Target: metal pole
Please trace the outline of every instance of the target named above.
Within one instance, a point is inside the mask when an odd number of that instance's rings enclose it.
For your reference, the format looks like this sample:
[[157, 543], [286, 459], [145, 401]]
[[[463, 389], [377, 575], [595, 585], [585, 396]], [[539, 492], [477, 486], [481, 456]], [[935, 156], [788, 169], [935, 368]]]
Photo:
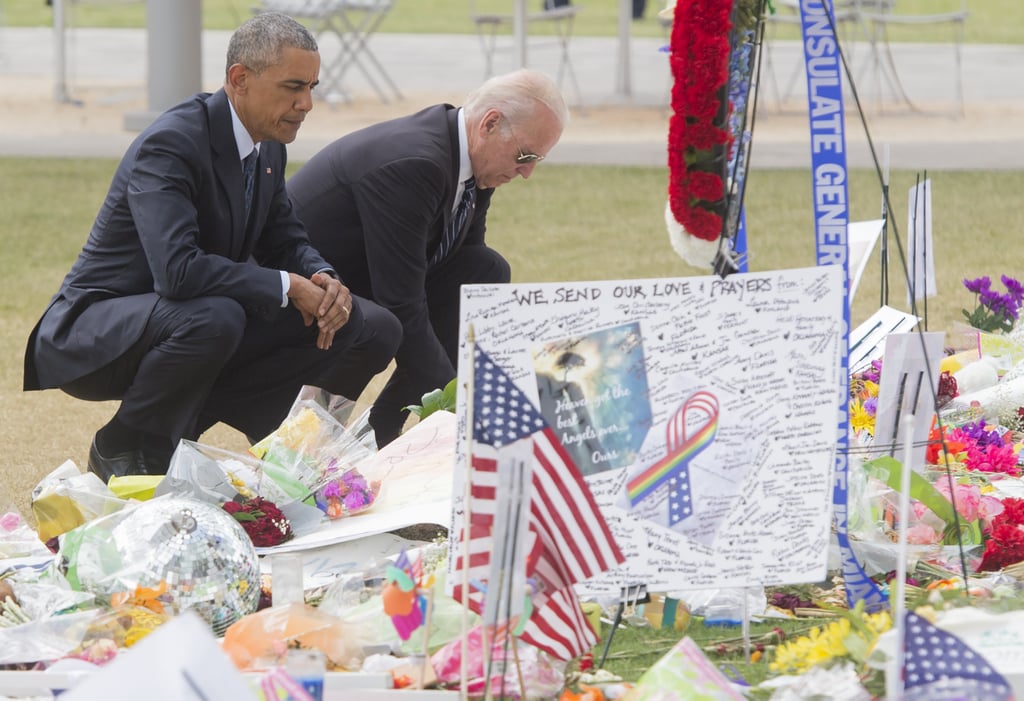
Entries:
[[64, 0], [52, 0], [54, 39], [55, 75], [55, 100], [59, 103], [78, 103], [70, 98], [67, 89], [67, 71]]
[[514, 7], [513, 26], [514, 35], [516, 39], [516, 45], [518, 64], [522, 69], [528, 67], [527, 52], [527, 11], [526, 0], [516, 0]]
[[631, 59], [630, 52], [632, 17], [632, 0], [619, 0], [618, 25], [618, 40], [616, 82], [616, 92], [623, 97], [632, 97], [632, 87], [630, 63]]
[[147, 95], [148, 103], [146, 112], [125, 115], [125, 129], [140, 130], [144, 128], [163, 111], [201, 90], [202, 74], [201, 39], [202, 35], [201, 0], [146, 0], [147, 51]]

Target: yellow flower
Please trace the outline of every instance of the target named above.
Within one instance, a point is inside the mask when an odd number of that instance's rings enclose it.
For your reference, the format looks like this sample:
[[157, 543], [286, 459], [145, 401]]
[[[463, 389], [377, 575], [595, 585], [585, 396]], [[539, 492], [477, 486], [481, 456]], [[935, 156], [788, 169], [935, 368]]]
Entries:
[[812, 629], [807, 635], [782, 644], [776, 648], [773, 661], [769, 665], [770, 671], [778, 673], [803, 673], [816, 666], [827, 664], [842, 658], [850, 659], [859, 664], [865, 661], [874, 647], [880, 635], [891, 628], [892, 624], [888, 611], [867, 615], [859, 607], [843, 617], [824, 626]]
[[846, 619], [840, 619], [821, 627], [815, 627], [807, 635], [782, 644], [776, 649], [774, 659], [770, 666], [771, 671], [782, 673], [803, 673], [813, 667], [846, 655], [847, 650], [843, 642], [850, 630], [850, 622]]
[[855, 399], [850, 406], [850, 421], [852, 429], [857, 433], [864, 431], [873, 436], [875, 427], [875, 417], [870, 414], [864, 407], [861, 401]]

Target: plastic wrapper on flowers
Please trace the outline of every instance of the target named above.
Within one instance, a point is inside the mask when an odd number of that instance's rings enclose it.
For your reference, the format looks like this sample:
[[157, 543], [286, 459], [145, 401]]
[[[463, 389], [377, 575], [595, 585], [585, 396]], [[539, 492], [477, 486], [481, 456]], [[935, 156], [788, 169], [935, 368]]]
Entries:
[[121, 650], [130, 648], [170, 619], [166, 613], [155, 611], [145, 606], [129, 604], [98, 612], [84, 632], [81, 642], [67, 653], [65, 657], [81, 659], [93, 664], [102, 665], [114, 659]]
[[804, 674], [797, 676], [784, 675], [767, 680], [759, 685], [760, 689], [774, 689], [770, 701], [802, 701], [806, 699], [826, 698], [832, 701], [870, 701], [873, 697], [862, 685], [852, 664], [845, 663], [827, 667], [816, 667]]
[[36, 520], [39, 540], [46, 542], [91, 520], [120, 510], [127, 502], [114, 496], [100, 479], [91, 472], [82, 473], [72, 461], [66, 461], [41, 480], [33, 490], [31, 500], [31, 508]]
[[23, 520], [19, 513], [12, 511], [8, 511], [0, 516], [0, 559], [5, 559], [21, 557], [46, 556], [51, 553], [39, 538], [38, 534]]
[[[889, 483], [879, 478], [878, 469], [858, 458], [851, 461], [848, 473], [848, 531], [851, 537], [851, 544], [867, 574], [871, 576], [895, 570], [900, 551], [895, 539], [899, 518], [898, 510], [899, 494]], [[943, 544], [941, 540], [946, 523], [937, 515], [920, 502], [913, 502], [908, 524], [910, 541], [906, 549], [908, 569], [912, 571], [918, 561], [943, 561], [956, 559], [960, 551], [958, 544]], [[939, 504], [952, 509], [945, 496], [931, 488], [928, 501], [942, 500]], [[951, 514], [937, 506], [941, 514], [953, 522]], [[980, 543], [980, 535], [974, 527], [974, 544]], [[964, 543], [970, 553], [972, 540], [968, 538]], [[890, 476], [890, 481], [898, 481], [898, 472]], [[962, 520], [961, 525], [973, 525]], [[930, 485], [921, 485], [922, 491]]]
[[[463, 607], [451, 597], [437, 594], [445, 591], [445, 571], [442, 565], [436, 572], [432, 588], [434, 595], [430, 596], [430, 631], [423, 625], [413, 631], [408, 640], [401, 640], [390, 617], [383, 615], [384, 607], [380, 590], [369, 594], [362, 587], [363, 575], [354, 576], [348, 580], [339, 580], [326, 591], [318, 608], [347, 622], [358, 624], [362, 627], [367, 644], [401, 650], [404, 654], [414, 654], [424, 649], [423, 636], [429, 633], [429, 645], [431, 649], [458, 639], [462, 632]], [[479, 619], [476, 613], [468, 612], [469, 619], [474, 626]]]
[[[504, 635], [492, 635], [488, 636], [491, 640], [492, 675], [490, 681], [490, 690], [496, 697], [528, 699], [548, 699], [557, 697], [564, 684], [565, 663], [554, 659], [532, 646], [521, 642], [516, 638], [509, 639]], [[470, 697], [482, 696], [485, 689], [483, 629], [478, 624], [467, 633], [467, 674], [470, 678], [466, 686]], [[431, 656], [431, 663], [439, 681], [448, 684], [458, 684], [461, 672], [462, 639], [457, 637]], [[525, 690], [520, 690], [520, 677], [526, 686]]]
[[[17, 602], [19, 616], [31, 620], [43, 620], [53, 616], [63, 615], [72, 611], [93, 608], [95, 604], [95, 597], [92, 593], [73, 590], [64, 578], [52, 566], [43, 571], [26, 568], [20, 568], [4, 580], [11, 589], [13, 600]], [[3, 602], [0, 602], [0, 610], [4, 610]], [[0, 620], [0, 625], [4, 625], [5, 621]], [[5, 611], [5, 619], [9, 619]]]
[[293, 603], [288, 605], [266, 608], [242, 618], [226, 630], [222, 647], [239, 670], [261, 670], [283, 665], [288, 649], [301, 648], [318, 650], [326, 656], [329, 669], [355, 671], [362, 666], [364, 641], [360, 626], [340, 619], [303, 603]]
[[[269, 465], [251, 455], [236, 453], [218, 448], [183, 440], [174, 454], [166, 478], [156, 487], [156, 497], [171, 495], [192, 498], [222, 507], [229, 501], [259, 497], [276, 505], [288, 520], [293, 534], [300, 535], [315, 531], [323, 521], [324, 513], [313, 505], [302, 501], [303, 497], [311, 501], [309, 493], [298, 487], [284, 486], [269, 474]], [[293, 492], [301, 496], [292, 497]]]
[[250, 452], [264, 462], [266, 473], [294, 498], [305, 500], [310, 498], [329, 518], [334, 519], [355, 515], [372, 507], [380, 493], [381, 481], [361, 472], [358, 466], [375, 452], [371, 434], [345, 428], [318, 402], [311, 400], [298, 400], [278, 429], [252, 446]]
[[0, 627], [0, 666], [45, 663], [65, 657], [81, 645], [91, 624], [100, 614], [99, 609], [75, 613], [65, 614], [41, 620], [36, 620], [16, 627], [6, 628]]

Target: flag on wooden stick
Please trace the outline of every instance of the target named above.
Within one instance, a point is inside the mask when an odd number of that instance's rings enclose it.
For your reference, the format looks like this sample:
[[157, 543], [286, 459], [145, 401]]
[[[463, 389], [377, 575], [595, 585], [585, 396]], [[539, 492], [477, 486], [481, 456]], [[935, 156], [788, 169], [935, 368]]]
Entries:
[[[527, 620], [521, 627], [523, 640], [562, 660], [582, 655], [599, 641], [582, 611], [571, 585], [618, 566], [624, 559], [581, 473], [532, 403], [482, 349], [475, 350], [472, 412], [473, 437], [470, 452], [468, 542], [463, 542], [455, 567], [468, 567], [469, 597], [464, 597], [462, 584], [455, 585], [454, 596], [493, 624], [520, 615]], [[524, 602], [528, 581], [533, 592], [529, 602]], [[516, 485], [524, 485], [518, 498]]]

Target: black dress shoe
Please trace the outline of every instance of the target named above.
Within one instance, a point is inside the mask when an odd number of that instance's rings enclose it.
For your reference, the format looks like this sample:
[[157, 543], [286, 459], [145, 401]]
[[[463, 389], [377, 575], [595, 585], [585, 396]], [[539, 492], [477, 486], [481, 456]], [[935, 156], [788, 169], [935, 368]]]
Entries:
[[141, 451], [135, 450], [117, 454], [111, 457], [106, 457], [99, 453], [95, 437], [91, 444], [88, 461], [88, 469], [99, 477], [106, 485], [112, 477], [119, 477], [128, 475], [147, 474]]

